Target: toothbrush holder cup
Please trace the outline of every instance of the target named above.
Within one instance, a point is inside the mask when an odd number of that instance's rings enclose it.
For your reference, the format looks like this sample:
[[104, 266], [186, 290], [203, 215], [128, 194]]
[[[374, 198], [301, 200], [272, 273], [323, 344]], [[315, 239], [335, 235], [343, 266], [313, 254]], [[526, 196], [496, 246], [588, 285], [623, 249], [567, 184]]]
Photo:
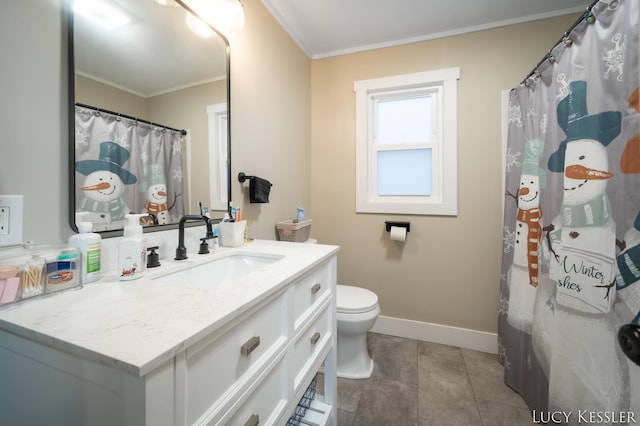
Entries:
[[243, 245], [244, 241], [246, 225], [247, 221], [243, 220], [238, 222], [220, 222], [218, 225], [220, 233], [221, 245], [227, 247], [238, 247]]

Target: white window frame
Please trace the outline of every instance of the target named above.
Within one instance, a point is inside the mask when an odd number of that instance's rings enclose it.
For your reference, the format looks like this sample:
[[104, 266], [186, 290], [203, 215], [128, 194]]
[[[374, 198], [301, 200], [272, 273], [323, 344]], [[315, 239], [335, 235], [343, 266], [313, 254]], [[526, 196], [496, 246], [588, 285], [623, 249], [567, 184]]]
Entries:
[[207, 106], [209, 149], [209, 170], [212, 178], [210, 186], [210, 210], [226, 210], [228, 205], [227, 186], [227, 145], [227, 124], [228, 116], [226, 103], [221, 103]]
[[[356, 212], [361, 213], [412, 214], [419, 215], [457, 215], [457, 81], [461, 75], [458, 67], [438, 70], [358, 81], [354, 82], [354, 88], [356, 100]], [[433, 124], [435, 136], [433, 143], [413, 147], [426, 147], [432, 149], [433, 168], [432, 183], [433, 190], [431, 196], [378, 196], [377, 191], [377, 151], [383, 149], [375, 145], [375, 129], [377, 125], [375, 115], [375, 105], [378, 100], [389, 95], [393, 96], [404, 92], [410, 95], [414, 93], [431, 93], [434, 97], [434, 107]], [[403, 149], [400, 145], [392, 149]]]

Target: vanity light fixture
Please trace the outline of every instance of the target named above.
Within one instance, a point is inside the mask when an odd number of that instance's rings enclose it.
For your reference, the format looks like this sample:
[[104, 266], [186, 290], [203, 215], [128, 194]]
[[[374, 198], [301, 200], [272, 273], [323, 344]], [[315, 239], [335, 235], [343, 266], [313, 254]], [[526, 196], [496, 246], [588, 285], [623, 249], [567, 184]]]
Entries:
[[203, 38], [209, 38], [214, 35], [213, 30], [203, 21], [189, 12], [187, 12], [185, 21], [189, 29], [197, 35]]
[[180, 5], [173, 0], [153, 0], [154, 2], [155, 3], [161, 6], [166, 7], [180, 7]]
[[[231, 30], [235, 30], [243, 28], [245, 23], [243, 7], [239, 0], [184, 0], [189, 6], [195, 12], [207, 23], [218, 30], [223, 32]], [[191, 19], [187, 14], [187, 23]], [[195, 32], [191, 25], [189, 27]]]
[[129, 18], [110, 4], [101, 0], [74, 0], [74, 11], [107, 29], [110, 30], [117, 28], [129, 22]]

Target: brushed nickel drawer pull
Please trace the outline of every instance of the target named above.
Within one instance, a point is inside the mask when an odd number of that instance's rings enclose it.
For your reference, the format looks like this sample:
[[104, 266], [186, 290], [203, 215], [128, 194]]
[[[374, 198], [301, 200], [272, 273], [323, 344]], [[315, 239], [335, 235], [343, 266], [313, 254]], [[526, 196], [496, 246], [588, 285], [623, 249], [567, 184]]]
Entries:
[[258, 336], [253, 336], [252, 338], [248, 340], [245, 344], [242, 345], [241, 349], [241, 353], [242, 355], [247, 356], [253, 352], [260, 344], [260, 337]]
[[318, 341], [320, 338], [320, 334], [321, 333], [317, 332], [315, 333], [314, 333], [310, 340], [312, 345], [315, 345]]
[[259, 424], [259, 415], [254, 414], [245, 422], [244, 426], [258, 426]]
[[318, 293], [319, 292], [321, 288], [321, 284], [320, 283], [316, 283], [311, 289], [311, 293], [314, 295]]

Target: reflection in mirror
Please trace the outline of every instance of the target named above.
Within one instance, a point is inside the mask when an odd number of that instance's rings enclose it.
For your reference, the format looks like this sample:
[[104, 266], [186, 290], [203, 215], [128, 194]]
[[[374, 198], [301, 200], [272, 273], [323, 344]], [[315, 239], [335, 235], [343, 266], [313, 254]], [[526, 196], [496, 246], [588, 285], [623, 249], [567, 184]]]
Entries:
[[144, 224], [154, 228], [177, 223], [183, 214], [200, 214], [203, 209], [209, 210], [212, 217], [221, 217], [228, 208], [230, 198], [228, 121], [228, 43], [224, 37], [212, 31], [204, 38], [188, 28], [186, 10], [175, 2], [148, 0], [101, 0], [127, 19], [122, 25], [109, 30], [76, 7], [88, 0], [76, 0], [70, 51], [76, 69], [71, 80], [75, 134], [70, 148], [71, 164], [70, 222], [75, 230], [76, 221], [92, 222], [94, 232], [121, 230], [125, 224], [124, 215], [130, 212], [153, 214]]

